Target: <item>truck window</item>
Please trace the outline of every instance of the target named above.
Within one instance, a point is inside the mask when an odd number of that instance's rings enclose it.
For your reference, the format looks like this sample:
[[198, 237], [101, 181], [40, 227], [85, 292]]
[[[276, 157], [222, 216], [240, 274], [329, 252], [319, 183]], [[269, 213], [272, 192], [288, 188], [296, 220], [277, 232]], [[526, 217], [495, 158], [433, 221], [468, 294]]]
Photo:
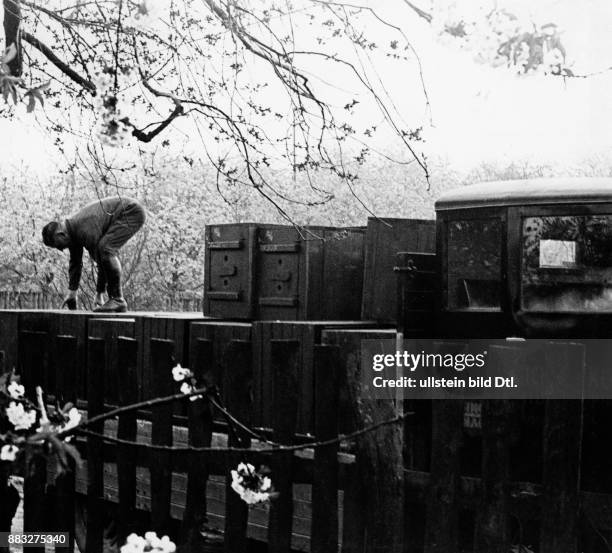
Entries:
[[534, 311], [559, 312], [577, 312], [612, 311], [612, 215], [587, 215], [579, 216], [524, 217], [522, 224], [522, 273], [521, 277], [523, 309]]
[[448, 297], [447, 304], [449, 309], [468, 309], [472, 310], [485, 309], [500, 309], [501, 287], [501, 219], [451, 220], [448, 224], [448, 255], [447, 259], [448, 275]]

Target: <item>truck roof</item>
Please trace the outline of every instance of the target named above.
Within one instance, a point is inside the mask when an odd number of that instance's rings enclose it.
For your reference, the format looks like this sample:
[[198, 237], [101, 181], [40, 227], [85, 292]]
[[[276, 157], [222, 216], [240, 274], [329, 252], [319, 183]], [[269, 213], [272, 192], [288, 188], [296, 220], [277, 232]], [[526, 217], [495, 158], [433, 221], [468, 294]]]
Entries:
[[435, 203], [436, 211], [482, 207], [497, 207], [521, 205], [528, 205], [598, 203], [612, 203], [612, 178], [601, 178], [583, 177], [581, 178], [544, 178], [485, 182], [456, 188], [444, 193]]

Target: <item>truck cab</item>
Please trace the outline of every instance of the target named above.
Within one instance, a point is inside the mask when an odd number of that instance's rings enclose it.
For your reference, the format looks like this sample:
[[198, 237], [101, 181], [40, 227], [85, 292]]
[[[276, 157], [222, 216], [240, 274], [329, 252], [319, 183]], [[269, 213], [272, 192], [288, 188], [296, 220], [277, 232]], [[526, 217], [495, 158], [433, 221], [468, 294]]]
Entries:
[[436, 203], [437, 239], [436, 249], [440, 275], [436, 309], [436, 335], [448, 337], [560, 337], [583, 338], [608, 337], [612, 334], [612, 178], [558, 178], [489, 182], [467, 186], [446, 192]]

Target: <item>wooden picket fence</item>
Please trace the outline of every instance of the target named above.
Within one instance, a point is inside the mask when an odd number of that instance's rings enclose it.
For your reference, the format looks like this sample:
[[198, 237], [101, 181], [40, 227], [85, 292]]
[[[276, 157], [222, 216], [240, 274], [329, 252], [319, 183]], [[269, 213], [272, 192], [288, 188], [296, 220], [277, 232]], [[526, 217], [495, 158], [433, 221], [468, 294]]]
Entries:
[[[29, 290], [23, 291], [12, 289], [0, 290], [0, 309], [22, 309], [26, 310], [39, 309], [57, 309], [61, 307], [62, 299], [61, 294], [38, 290]], [[178, 294], [178, 295], [159, 298], [154, 308], [163, 311], [202, 312], [203, 308], [203, 297], [191, 294]], [[132, 302], [130, 306], [134, 309], [140, 309], [139, 305]]]
[[0, 309], [52, 309], [58, 307], [59, 297], [57, 294], [53, 295], [46, 292], [40, 291], [1, 290], [0, 291]]
[[[268, 551], [361, 552], [523, 552], [568, 553], [605, 551], [605, 543], [612, 535], [612, 478], [608, 467], [610, 401], [554, 400], [519, 401], [499, 400], [451, 400], [373, 401], [359, 395], [361, 339], [394, 338], [396, 331], [346, 326], [313, 328], [313, 323], [241, 323], [171, 316], [96, 319], [91, 314], [0, 312], [0, 345], [6, 363], [15, 361], [27, 385], [39, 383], [63, 401], [76, 400], [90, 418], [121, 406], [176, 393], [170, 369], [177, 360], [190, 367], [199, 381], [220, 386], [222, 402], [230, 413], [274, 442], [304, 447], [294, 451], [278, 450], [236, 428], [204, 401], [145, 406], [137, 412], [125, 412], [91, 428], [96, 434], [81, 435], [76, 442], [85, 460], [84, 467], [52, 481], [52, 469], [39, 457], [29, 459], [24, 491], [25, 530], [80, 530], [74, 506], [85, 506], [86, 553], [103, 551], [105, 526], [111, 512], [119, 542], [131, 531], [151, 530], [172, 535], [185, 550], [202, 548], [200, 529], [219, 530], [224, 542], [206, 542], [228, 552], [247, 551], [251, 540], [267, 542]], [[231, 489], [229, 471], [242, 461], [270, 467], [278, 497], [266, 508], [248, 508]], [[585, 345], [556, 342], [541, 359], [560, 371], [587, 371]], [[517, 350], [511, 345], [490, 348], [502, 363], [517, 363]], [[376, 429], [347, 442], [332, 441], [337, 435], [380, 424]], [[383, 424], [401, 412], [406, 414], [404, 424]], [[310, 382], [313, 386], [306, 406], [302, 397]], [[247, 452], [230, 450], [247, 444], [252, 448]], [[11, 322], [19, 330], [8, 339]], [[268, 347], [262, 371], [261, 351]], [[522, 370], [536, 372], [538, 367], [525, 366]], [[324, 445], [305, 447], [314, 440]]]

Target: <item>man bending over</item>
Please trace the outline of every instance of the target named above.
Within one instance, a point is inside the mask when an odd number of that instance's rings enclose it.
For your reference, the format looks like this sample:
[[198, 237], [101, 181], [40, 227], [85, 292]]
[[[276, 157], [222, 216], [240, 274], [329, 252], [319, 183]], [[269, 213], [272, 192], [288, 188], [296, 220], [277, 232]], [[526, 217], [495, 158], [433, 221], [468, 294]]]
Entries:
[[[83, 248], [87, 249], [91, 258], [96, 262], [98, 269], [98, 276], [96, 289], [95, 312], [125, 312], [128, 308], [121, 289], [121, 265], [117, 256], [118, 251], [145, 223], [145, 210], [138, 201], [125, 197], [110, 197], [93, 202], [63, 221], [54, 221], [47, 224], [42, 230], [43, 241], [46, 246], [63, 250], [68, 247], [70, 253], [69, 274], [69, 291], [63, 303], [70, 309], [76, 309], [76, 298], [81, 276]], [[108, 290], [108, 301], [104, 302], [104, 291]]]

